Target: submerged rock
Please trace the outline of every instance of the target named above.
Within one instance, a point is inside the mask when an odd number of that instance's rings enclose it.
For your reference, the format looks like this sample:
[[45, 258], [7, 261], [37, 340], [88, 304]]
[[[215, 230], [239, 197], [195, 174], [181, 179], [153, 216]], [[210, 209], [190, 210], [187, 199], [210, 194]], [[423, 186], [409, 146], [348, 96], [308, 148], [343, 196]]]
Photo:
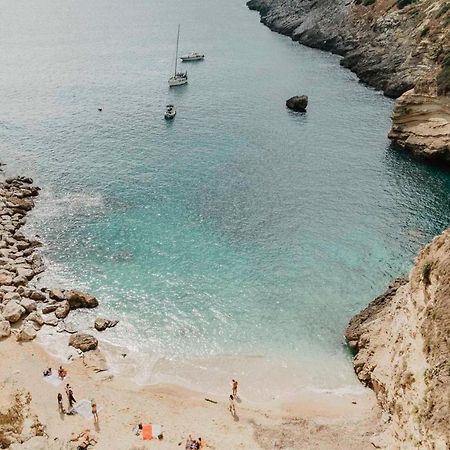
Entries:
[[96, 349], [98, 345], [98, 340], [94, 336], [84, 333], [76, 333], [70, 337], [69, 341], [69, 345], [82, 351], [85, 352]]
[[55, 315], [58, 319], [62, 319], [66, 318], [70, 311], [70, 305], [68, 301], [67, 300], [63, 300], [56, 309], [55, 311]]
[[95, 320], [94, 327], [99, 331], [103, 331], [109, 328], [116, 326], [118, 322], [117, 320], [112, 320], [100, 318], [98, 318]]
[[286, 106], [290, 109], [297, 112], [306, 112], [306, 108], [308, 104], [308, 96], [304, 95], [300, 95], [302, 96], [296, 96], [292, 97], [286, 101]]

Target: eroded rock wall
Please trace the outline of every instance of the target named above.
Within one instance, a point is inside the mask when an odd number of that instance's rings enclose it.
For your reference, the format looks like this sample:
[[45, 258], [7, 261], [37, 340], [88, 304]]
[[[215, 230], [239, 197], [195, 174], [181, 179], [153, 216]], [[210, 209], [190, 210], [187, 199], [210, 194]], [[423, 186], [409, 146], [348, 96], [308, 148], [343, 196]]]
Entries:
[[389, 414], [391, 443], [386, 447], [392, 449], [424, 449], [445, 450], [450, 448], [450, 239], [450, 229], [432, 241], [417, 257], [416, 263], [407, 280], [397, 280], [387, 291], [351, 320], [345, 335], [350, 345], [355, 351], [354, 368], [359, 379], [374, 390], [381, 406]]
[[289, 36], [305, 45], [337, 53], [343, 56], [341, 64], [356, 73], [361, 80], [382, 91], [389, 97], [397, 98], [402, 96], [396, 105], [393, 117], [393, 126], [389, 136], [394, 143], [418, 156], [450, 162], [449, 135], [448, 131], [450, 111], [448, 94], [450, 87], [437, 89], [437, 79], [446, 59], [450, 62], [450, 9], [447, 0], [417, 0], [400, 9], [397, 0], [251, 0], [247, 4], [249, 8], [260, 12], [262, 22], [273, 30]]

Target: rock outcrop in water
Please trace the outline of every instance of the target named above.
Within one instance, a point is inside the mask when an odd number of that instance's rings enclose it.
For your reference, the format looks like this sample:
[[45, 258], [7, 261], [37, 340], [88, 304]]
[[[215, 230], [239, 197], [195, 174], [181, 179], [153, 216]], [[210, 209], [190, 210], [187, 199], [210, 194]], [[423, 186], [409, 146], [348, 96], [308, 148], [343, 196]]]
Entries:
[[286, 106], [290, 109], [297, 112], [306, 112], [306, 108], [308, 104], [308, 96], [304, 95], [300, 95], [302, 96], [296, 96], [289, 98], [286, 102]]
[[408, 278], [395, 281], [384, 294], [376, 299], [363, 311], [352, 319], [346, 332], [348, 343], [356, 352], [354, 367], [359, 380], [374, 390], [381, 406], [389, 415], [391, 441], [386, 448], [393, 449], [426, 449], [445, 450], [450, 448], [450, 262], [450, 228], [431, 242], [417, 257], [415, 265]]
[[349, 0], [250, 0], [247, 4], [249, 8], [260, 12], [262, 22], [273, 30], [289, 36], [294, 40], [311, 47], [333, 52], [343, 56], [341, 64], [356, 73], [361, 80], [383, 91], [387, 96], [395, 98], [400, 97], [395, 109], [392, 129], [389, 135], [393, 142], [421, 157], [450, 161], [450, 136], [448, 132], [450, 112], [449, 100], [450, 88], [450, 10], [447, 0], [422, 0], [415, 2], [407, 0]]

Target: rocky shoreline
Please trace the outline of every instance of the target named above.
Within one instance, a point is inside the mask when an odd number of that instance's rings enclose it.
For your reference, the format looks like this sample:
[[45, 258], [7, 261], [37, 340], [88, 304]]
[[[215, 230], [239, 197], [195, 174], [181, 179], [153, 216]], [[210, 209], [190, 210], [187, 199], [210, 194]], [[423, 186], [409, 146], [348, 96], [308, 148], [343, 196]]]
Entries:
[[259, 11], [262, 22], [272, 30], [288, 36], [302, 44], [342, 55], [341, 65], [355, 72], [360, 80], [382, 91], [387, 96], [397, 99], [393, 119], [393, 124], [389, 137], [395, 145], [421, 158], [441, 161], [448, 164], [450, 160], [450, 96], [449, 79], [450, 51], [450, 13], [445, 0], [424, 0], [399, 7], [394, 1], [380, 0], [366, 1], [330, 0], [251, 0], [246, 4], [250, 9]]
[[[38, 195], [40, 188], [34, 185], [31, 178], [23, 177], [7, 178], [0, 186], [0, 207], [1, 211], [0, 222], [0, 338], [4, 339], [13, 336], [19, 341], [29, 341], [35, 339], [39, 330], [44, 326], [56, 327], [58, 331], [71, 334], [69, 345], [82, 351], [95, 349], [99, 343], [95, 337], [84, 333], [78, 333], [66, 319], [73, 310], [80, 308], [94, 308], [98, 306], [98, 301], [94, 296], [76, 289], [65, 290], [57, 288], [36, 288], [33, 283], [45, 269], [44, 262], [37, 249], [42, 245], [40, 241], [26, 237], [21, 231], [26, 222], [28, 212], [34, 208], [34, 198]], [[116, 324], [105, 319], [96, 319], [101, 330]]]
[[450, 447], [450, 402], [450, 294], [450, 230], [446, 230], [421, 251], [408, 278], [395, 280], [384, 294], [378, 297], [351, 320], [346, 331], [346, 340], [355, 353], [354, 364], [355, 372], [362, 383], [374, 390], [380, 405], [387, 415], [388, 437], [384, 448], [446, 450]]

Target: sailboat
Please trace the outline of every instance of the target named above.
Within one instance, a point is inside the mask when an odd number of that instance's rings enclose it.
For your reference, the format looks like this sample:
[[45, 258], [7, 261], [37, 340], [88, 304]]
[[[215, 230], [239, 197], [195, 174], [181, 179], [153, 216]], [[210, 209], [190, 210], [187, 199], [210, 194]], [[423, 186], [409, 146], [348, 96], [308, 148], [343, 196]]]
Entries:
[[177, 41], [176, 46], [176, 51], [175, 64], [174, 75], [169, 78], [168, 83], [170, 87], [182, 85], [187, 83], [188, 79], [187, 71], [185, 72], [177, 72], [178, 54], [179, 41], [180, 29], [180, 25], [178, 25]]

